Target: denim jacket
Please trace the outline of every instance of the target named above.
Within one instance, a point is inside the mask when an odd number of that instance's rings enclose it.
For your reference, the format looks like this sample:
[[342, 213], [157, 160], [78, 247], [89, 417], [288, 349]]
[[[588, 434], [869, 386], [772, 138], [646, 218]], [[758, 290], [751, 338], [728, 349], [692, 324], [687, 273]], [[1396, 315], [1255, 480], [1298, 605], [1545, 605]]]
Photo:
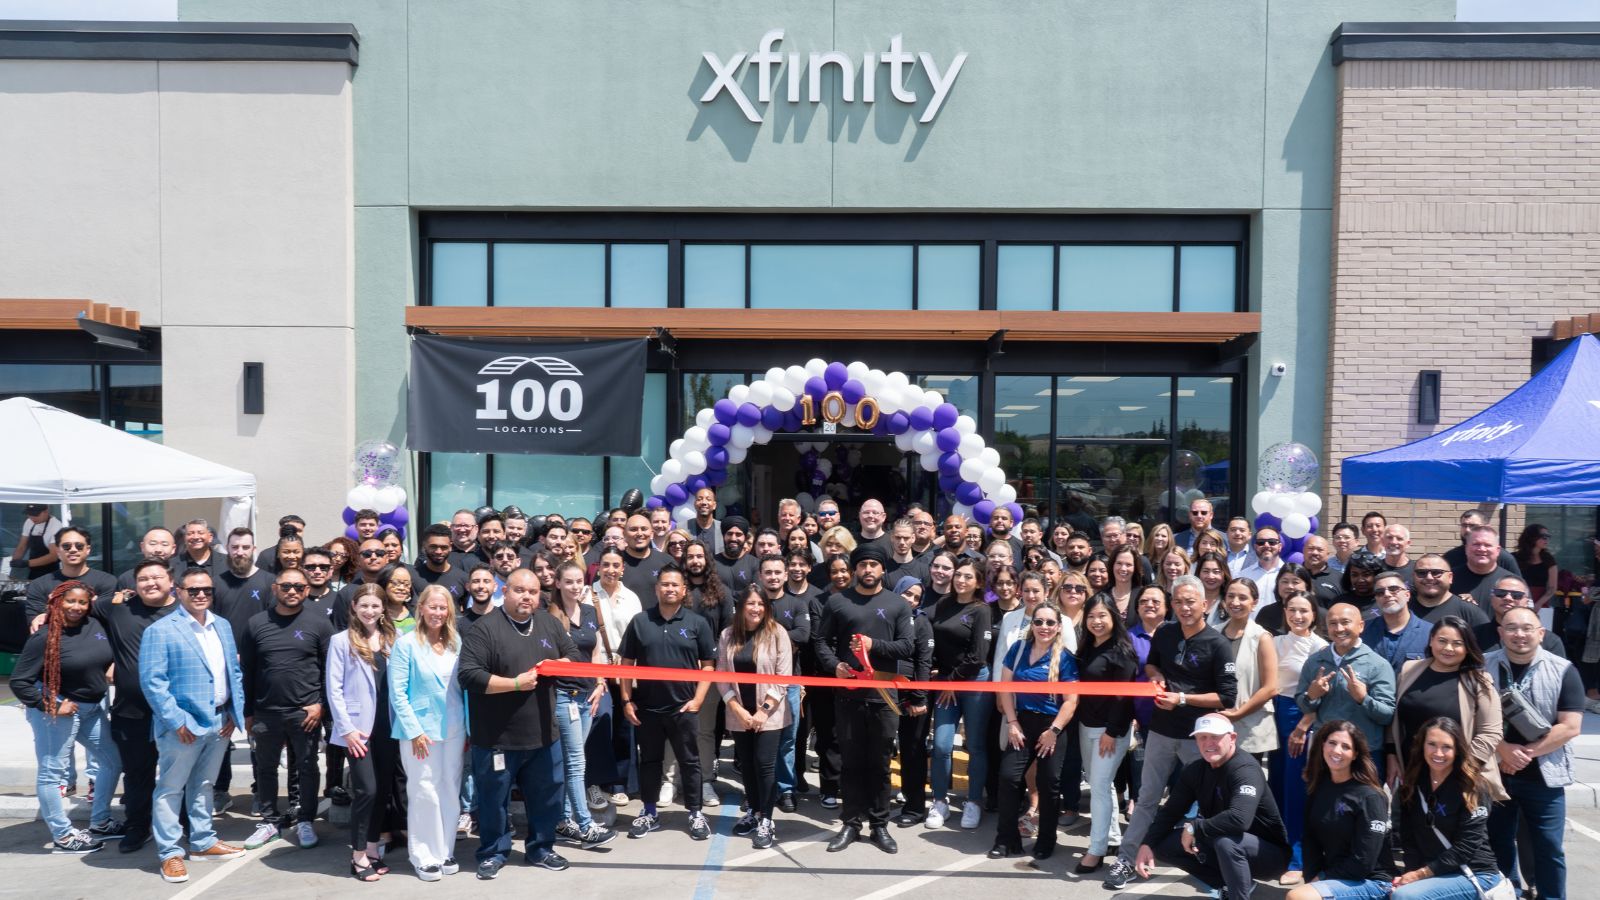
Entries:
[[[1358, 704], [1350, 695], [1346, 676], [1334, 665], [1334, 647], [1330, 644], [1309, 656], [1302, 670], [1295, 696], [1297, 704], [1305, 714], [1315, 716], [1318, 724], [1341, 719], [1351, 721], [1361, 728], [1375, 754], [1381, 753], [1384, 742], [1384, 729], [1394, 716], [1396, 704], [1396, 675], [1388, 661], [1364, 644], [1359, 644], [1344, 657], [1344, 662], [1367, 687], [1367, 697]], [[1308, 695], [1308, 687], [1322, 669], [1333, 672], [1328, 692], [1319, 699], [1312, 700]]]

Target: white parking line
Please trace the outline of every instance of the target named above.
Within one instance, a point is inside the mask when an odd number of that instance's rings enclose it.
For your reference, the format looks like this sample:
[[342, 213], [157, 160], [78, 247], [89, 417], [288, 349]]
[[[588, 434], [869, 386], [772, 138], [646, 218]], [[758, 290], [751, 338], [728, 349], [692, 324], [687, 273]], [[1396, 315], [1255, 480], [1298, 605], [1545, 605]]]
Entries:
[[972, 855], [963, 858], [934, 870], [930, 874], [910, 879], [857, 898], [857, 900], [885, 900], [933, 883], [943, 876], [968, 869], [987, 861], [987, 857], [983, 855]]
[[172, 896], [169, 900], [193, 900], [252, 861], [287, 847], [299, 849], [297, 845], [282, 841], [276, 841], [274, 846], [264, 852], [260, 851], [249, 852], [244, 856], [218, 863], [198, 863], [187, 865], [192, 877], [197, 870], [201, 871], [205, 868], [214, 869], [197, 881], [192, 881], [180, 892]]
[[823, 840], [806, 840], [795, 842], [781, 842], [768, 849], [754, 852], [728, 861], [723, 864], [723, 869], [729, 869], [741, 867], [764, 861], [773, 857], [791, 855], [812, 846], [825, 844]]
[[1600, 833], [1568, 818], [1567, 823], [1572, 829], [1586, 837], [1600, 843]]

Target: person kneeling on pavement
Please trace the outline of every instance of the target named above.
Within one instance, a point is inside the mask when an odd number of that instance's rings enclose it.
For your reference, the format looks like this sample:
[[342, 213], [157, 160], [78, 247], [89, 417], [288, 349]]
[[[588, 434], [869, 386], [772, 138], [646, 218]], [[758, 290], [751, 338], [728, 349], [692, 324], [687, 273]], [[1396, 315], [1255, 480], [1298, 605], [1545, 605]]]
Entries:
[[[1260, 764], [1247, 753], [1237, 752], [1237, 738], [1232, 721], [1219, 714], [1209, 714], [1197, 719], [1193, 733], [1201, 758], [1184, 766], [1136, 854], [1135, 869], [1141, 877], [1150, 878], [1156, 858], [1185, 870], [1214, 889], [1220, 882], [1225, 900], [1250, 900], [1256, 878], [1275, 878], [1284, 872], [1290, 851], [1284, 826]], [[1175, 835], [1172, 830], [1196, 802], [1200, 815], [1184, 822]]]

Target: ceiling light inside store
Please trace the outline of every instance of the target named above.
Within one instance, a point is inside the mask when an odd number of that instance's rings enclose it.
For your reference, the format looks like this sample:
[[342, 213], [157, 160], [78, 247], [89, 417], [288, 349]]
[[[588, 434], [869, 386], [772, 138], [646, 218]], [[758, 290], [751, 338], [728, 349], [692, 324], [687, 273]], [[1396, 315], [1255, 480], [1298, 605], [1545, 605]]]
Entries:
[[1048, 389], [1034, 394], [1039, 397], [1062, 396], [1074, 396], [1083, 393], [1085, 389], [1077, 388], [1058, 388], [1052, 391]]
[[1109, 383], [1119, 380], [1119, 376], [1074, 376], [1067, 379], [1069, 381], [1085, 383]]
[[[1195, 390], [1189, 389], [1181, 389], [1175, 393], [1180, 398], [1192, 398], [1196, 394]], [[1161, 398], [1169, 398], [1173, 396], [1173, 392], [1161, 392], [1157, 396]]]
[[1039, 409], [1040, 405], [1007, 405], [1001, 408], [1008, 411], [1031, 411]]
[[1128, 405], [1118, 406], [1119, 411], [1130, 412], [1142, 410], [1147, 408], [1146, 406]]

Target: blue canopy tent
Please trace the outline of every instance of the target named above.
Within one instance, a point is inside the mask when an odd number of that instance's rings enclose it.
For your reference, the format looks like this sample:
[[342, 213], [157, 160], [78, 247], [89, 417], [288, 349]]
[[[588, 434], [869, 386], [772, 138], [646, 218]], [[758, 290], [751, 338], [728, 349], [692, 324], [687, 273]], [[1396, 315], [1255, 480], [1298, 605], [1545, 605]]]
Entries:
[[1447, 430], [1403, 446], [1347, 458], [1341, 464], [1343, 494], [1458, 501], [1585, 506], [1600, 505], [1600, 340], [1584, 334], [1524, 385], [1479, 414]]

